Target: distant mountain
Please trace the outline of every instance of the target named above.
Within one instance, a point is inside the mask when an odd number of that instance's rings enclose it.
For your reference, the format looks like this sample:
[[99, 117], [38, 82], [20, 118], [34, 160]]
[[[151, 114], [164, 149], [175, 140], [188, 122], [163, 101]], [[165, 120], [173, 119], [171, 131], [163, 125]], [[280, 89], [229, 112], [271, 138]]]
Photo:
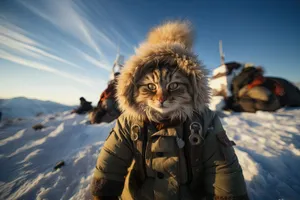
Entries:
[[6, 99], [0, 99], [0, 110], [2, 113], [2, 119], [18, 118], [31, 117], [41, 114], [48, 114], [70, 110], [74, 107], [61, 104], [55, 102], [38, 100], [36, 99], [30, 99], [23, 97], [16, 97], [18, 98]]
[[294, 84], [300, 89], [300, 82], [295, 82]]

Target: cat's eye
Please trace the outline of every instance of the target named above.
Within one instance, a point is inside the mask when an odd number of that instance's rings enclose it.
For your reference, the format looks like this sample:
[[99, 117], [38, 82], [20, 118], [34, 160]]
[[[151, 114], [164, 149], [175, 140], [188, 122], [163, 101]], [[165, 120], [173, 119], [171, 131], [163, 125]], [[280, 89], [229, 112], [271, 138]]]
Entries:
[[174, 82], [175, 83], [172, 83], [168, 86], [169, 90], [174, 90], [178, 87], [178, 83]]
[[156, 90], [156, 85], [152, 83], [149, 83], [148, 85], [148, 89], [152, 91]]

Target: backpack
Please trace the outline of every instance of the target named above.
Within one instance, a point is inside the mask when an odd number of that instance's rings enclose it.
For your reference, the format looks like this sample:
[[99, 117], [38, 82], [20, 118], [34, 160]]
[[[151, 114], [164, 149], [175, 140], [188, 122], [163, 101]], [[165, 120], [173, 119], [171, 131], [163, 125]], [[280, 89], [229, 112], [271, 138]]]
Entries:
[[250, 83], [254, 80], [257, 75], [261, 75], [262, 73], [263, 72], [259, 69], [255, 67], [246, 67], [248, 68], [244, 68], [240, 74], [233, 78], [232, 83], [231, 89], [235, 98], [238, 98], [238, 94], [239, 90], [245, 86], [246, 85]]
[[112, 82], [111, 80], [107, 87], [102, 93], [100, 96], [100, 99], [97, 105], [97, 107], [101, 107], [101, 103], [107, 99], [111, 98], [114, 99], [115, 99], [116, 87], [116, 82], [114, 79]]

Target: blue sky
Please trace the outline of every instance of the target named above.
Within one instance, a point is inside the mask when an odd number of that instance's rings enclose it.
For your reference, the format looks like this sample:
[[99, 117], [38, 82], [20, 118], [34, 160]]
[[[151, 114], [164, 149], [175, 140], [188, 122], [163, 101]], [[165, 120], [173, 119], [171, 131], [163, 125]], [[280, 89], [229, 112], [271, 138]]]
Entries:
[[257, 0], [249, 1], [237, 1], [233, 0], [225, 1], [196, 1], [154, 0], [150, 1], [140, 0], [80, 0], [42, 0], [38, 1], [24, 0], [1, 0], [0, 7], [0, 97], [7, 98], [21, 96], [46, 100], [51, 100], [71, 105], [78, 104], [78, 98], [82, 95], [96, 104], [99, 96], [106, 85], [117, 50], [116, 46], [119, 44], [121, 53], [127, 58], [134, 52], [134, 48], [145, 38], [146, 34], [150, 28], [166, 20], [189, 19], [193, 24], [197, 32], [197, 37], [194, 49], [208, 69], [213, 69], [219, 65], [218, 41], [223, 40], [226, 61], [250, 62], [264, 67], [268, 75], [283, 77], [295, 82], [300, 80], [300, 1], [261, 1]]

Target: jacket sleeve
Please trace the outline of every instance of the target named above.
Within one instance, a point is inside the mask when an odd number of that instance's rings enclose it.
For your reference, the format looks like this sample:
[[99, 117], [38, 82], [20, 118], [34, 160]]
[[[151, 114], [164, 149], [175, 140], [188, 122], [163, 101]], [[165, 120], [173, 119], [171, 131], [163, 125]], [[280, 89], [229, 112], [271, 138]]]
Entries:
[[119, 118], [116, 123], [115, 128], [111, 132], [100, 152], [97, 162], [91, 186], [91, 191], [93, 196], [103, 197], [114, 196], [120, 196], [122, 192], [124, 185], [125, 178], [127, 174], [127, 170], [131, 163], [133, 158], [133, 153], [132, 149], [133, 145], [129, 136], [128, 128], [124, 125], [124, 121]]
[[229, 140], [224, 129], [223, 128], [219, 118], [218, 117], [214, 117], [212, 124], [213, 129], [208, 133], [205, 140], [203, 162], [204, 160], [204, 183], [207, 197], [205, 198], [208, 200], [212, 199], [233, 200], [244, 200], [248, 199], [247, 191], [241, 167], [240, 167], [238, 159], [235, 153], [233, 148], [234, 142]]

